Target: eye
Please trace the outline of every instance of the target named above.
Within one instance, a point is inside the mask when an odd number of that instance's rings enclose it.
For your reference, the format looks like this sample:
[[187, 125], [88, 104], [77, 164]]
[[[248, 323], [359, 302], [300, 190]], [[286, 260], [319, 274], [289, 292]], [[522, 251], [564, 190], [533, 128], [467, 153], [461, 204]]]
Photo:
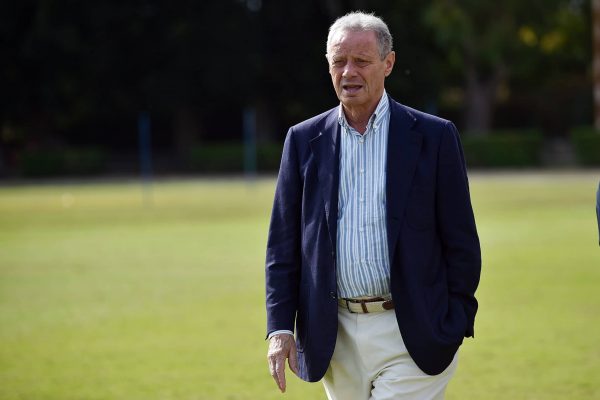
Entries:
[[334, 59], [331, 63], [332, 66], [335, 67], [340, 67], [344, 65], [345, 64], [345, 60], [341, 59]]
[[369, 63], [369, 61], [361, 59], [358, 59], [357, 61], [356, 59], [356, 63], [359, 67], [363, 67], [368, 65]]

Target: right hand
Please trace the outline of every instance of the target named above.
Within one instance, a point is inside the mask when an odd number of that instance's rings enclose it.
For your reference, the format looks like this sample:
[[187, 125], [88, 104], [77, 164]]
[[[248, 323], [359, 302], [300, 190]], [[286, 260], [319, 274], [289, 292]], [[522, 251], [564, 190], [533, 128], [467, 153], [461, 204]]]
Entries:
[[277, 334], [270, 338], [269, 342], [268, 357], [269, 370], [281, 392], [284, 393], [286, 388], [285, 369], [285, 360], [288, 359], [288, 363], [291, 370], [298, 376], [298, 364], [297, 351], [294, 337], [292, 335], [285, 333], [280, 334]]

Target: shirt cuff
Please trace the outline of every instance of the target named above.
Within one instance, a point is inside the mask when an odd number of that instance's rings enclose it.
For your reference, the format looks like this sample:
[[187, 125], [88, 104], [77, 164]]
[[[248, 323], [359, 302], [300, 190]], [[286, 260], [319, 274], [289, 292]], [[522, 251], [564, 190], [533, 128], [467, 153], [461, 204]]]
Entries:
[[288, 330], [277, 330], [270, 333], [267, 338], [268, 340], [272, 338], [274, 335], [279, 334], [288, 334], [293, 336], [294, 335], [292, 331]]

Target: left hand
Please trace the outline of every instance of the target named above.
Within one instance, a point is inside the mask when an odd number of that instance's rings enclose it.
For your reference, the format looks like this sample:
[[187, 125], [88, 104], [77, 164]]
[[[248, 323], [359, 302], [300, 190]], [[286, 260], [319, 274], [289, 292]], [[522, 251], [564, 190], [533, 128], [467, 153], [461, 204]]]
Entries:
[[277, 334], [270, 338], [268, 353], [268, 358], [269, 370], [281, 392], [284, 393], [286, 388], [285, 369], [285, 361], [287, 357], [290, 369], [297, 375], [298, 373], [298, 362], [296, 344], [293, 336], [287, 333], [280, 333], [282, 334]]

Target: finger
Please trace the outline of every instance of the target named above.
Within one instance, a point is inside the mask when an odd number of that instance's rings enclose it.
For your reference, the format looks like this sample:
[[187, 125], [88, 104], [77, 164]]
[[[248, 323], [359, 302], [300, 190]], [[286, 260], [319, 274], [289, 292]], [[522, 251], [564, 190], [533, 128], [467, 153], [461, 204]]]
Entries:
[[276, 372], [274, 372], [273, 371], [272, 376], [276, 384], [281, 391], [281, 389], [279, 379]]
[[289, 366], [292, 371], [293, 371], [297, 376], [299, 372], [298, 367], [298, 358], [295, 343], [293, 343], [291, 347], [289, 356], [288, 361]]
[[276, 362], [276, 371], [278, 386], [281, 392], [284, 393], [286, 388], [285, 367], [285, 359], [280, 359], [278, 358]]
[[279, 375], [277, 370], [277, 366], [278, 362], [277, 361], [277, 357], [274, 355], [269, 355], [268, 360], [269, 358], [269, 372], [275, 381], [275, 383], [279, 389], [280, 391], [281, 389], [281, 385], [279, 381]]
[[276, 371], [275, 363], [275, 359], [271, 357], [269, 357], [268, 360], [269, 371], [271, 376], [273, 377], [277, 385], [279, 385], [279, 384]]

